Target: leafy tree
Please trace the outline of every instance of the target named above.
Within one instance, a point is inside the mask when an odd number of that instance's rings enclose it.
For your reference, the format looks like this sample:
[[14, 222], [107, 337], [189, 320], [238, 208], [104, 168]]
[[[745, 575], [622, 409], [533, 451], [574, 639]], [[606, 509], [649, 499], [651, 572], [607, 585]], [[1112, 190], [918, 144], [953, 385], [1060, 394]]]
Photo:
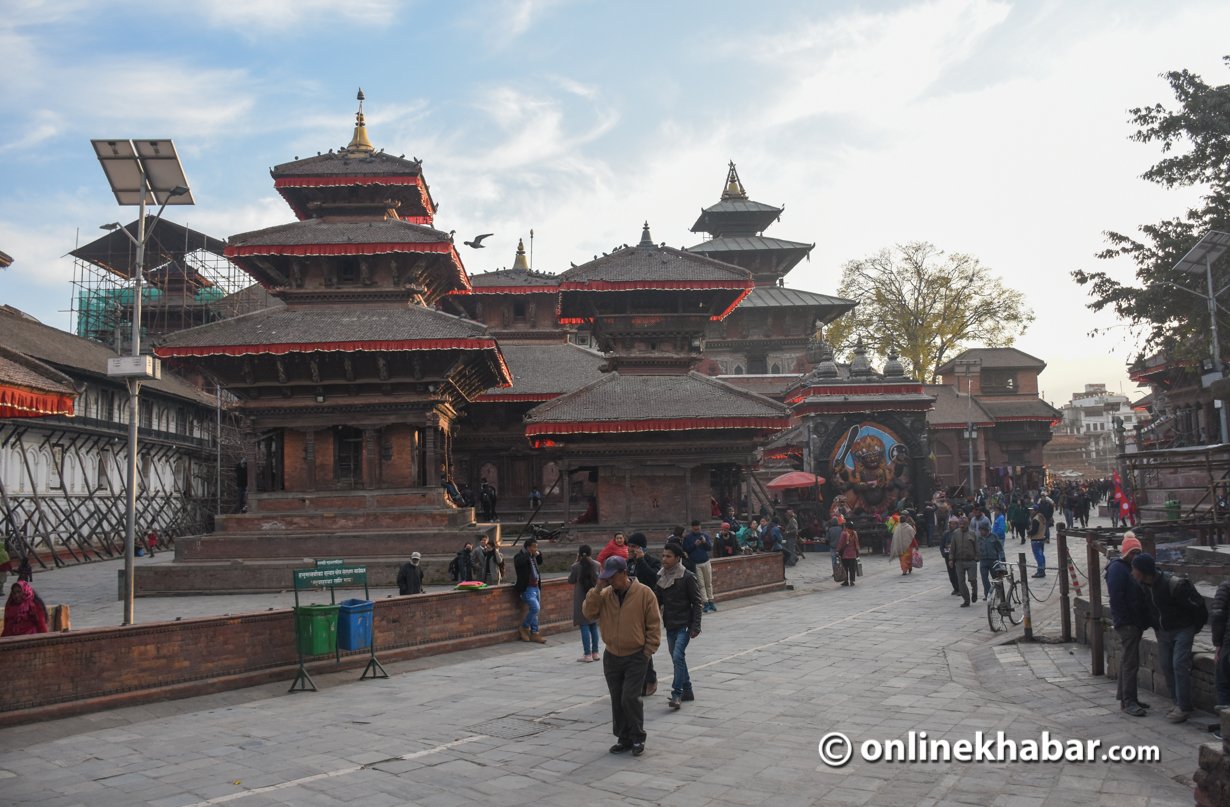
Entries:
[[[1166, 351], [1177, 358], [1203, 357], [1209, 354], [1209, 324], [1206, 302], [1192, 294], [1164, 284], [1173, 283], [1206, 295], [1207, 282], [1204, 274], [1175, 273], [1173, 267], [1209, 229], [1230, 232], [1230, 85], [1209, 86], [1198, 76], [1183, 70], [1163, 74], [1173, 90], [1179, 108], [1172, 111], [1160, 105], [1130, 109], [1130, 122], [1140, 128], [1129, 138], [1139, 143], [1158, 142], [1165, 157], [1142, 175], [1143, 179], [1168, 188], [1202, 186], [1206, 189], [1199, 206], [1188, 210], [1186, 215], [1139, 227], [1140, 239], [1112, 231], [1105, 234], [1111, 246], [1097, 255], [1104, 260], [1127, 256], [1136, 264], [1136, 285], [1123, 284], [1104, 272], [1071, 272], [1076, 283], [1089, 286], [1090, 309], [1097, 311], [1109, 308], [1130, 324], [1145, 351]], [[1225, 256], [1213, 264], [1215, 291], [1230, 282], [1230, 260]], [[1227, 334], [1222, 332], [1224, 354]], [[1230, 66], [1230, 55], [1223, 59]]]
[[858, 301], [859, 306], [830, 325], [827, 337], [839, 355], [845, 355], [859, 336], [878, 360], [894, 346], [911, 377], [925, 381], [934, 380], [936, 368], [974, 342], [993, 347], [1009, 346], [1035, 318], [1022, 293], [1008, 288], [973, 256], [955, 253], [947, 255], [929, 242], [911, 242], [863, 259], [850, 261], [844, 267], [838, 294]]

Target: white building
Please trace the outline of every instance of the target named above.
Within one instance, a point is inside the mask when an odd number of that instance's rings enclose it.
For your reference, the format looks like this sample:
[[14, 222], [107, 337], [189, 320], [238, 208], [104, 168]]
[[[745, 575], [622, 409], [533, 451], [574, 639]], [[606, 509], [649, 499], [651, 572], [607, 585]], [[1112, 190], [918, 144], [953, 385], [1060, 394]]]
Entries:
[[1128, 396], [1107, 392], [1105, 384], [1086, 384], [1083, 392], [1074, 393], [1070, 402], [1062, 406], [1063, 420], [1063, 433], [1079, 436], [1084, 444], [1081, 458], [1095, 464], [1099, 461], [1108, 462], [1118, 453], [1115, 431], [1115, 418], [1121, 419], [1126, 432], [1125, 441], [1132, 442], [1137, 413], [1132, 410]]

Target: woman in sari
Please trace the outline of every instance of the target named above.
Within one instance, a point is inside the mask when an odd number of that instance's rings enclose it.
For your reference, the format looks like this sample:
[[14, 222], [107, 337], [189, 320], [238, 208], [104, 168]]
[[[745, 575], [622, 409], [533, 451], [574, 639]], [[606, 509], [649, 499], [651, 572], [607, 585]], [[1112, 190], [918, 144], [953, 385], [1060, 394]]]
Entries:
[[902, 576], [912, 573], [912, 560], [913, 550], [917, 546], [916, 531], [912, 519], [907, 516], [900, 521], [893, 531], [890, 551], [891, 557], [898, 559], [902, 570]]
[[47, 610], [42, 600], [33, 590], [28, 582], [20, 581], [11, 586], [10, 595], [4, 608], [4, 628], [0, 636], [5, 637], [44, 633], [48, 632], [47, 621]]

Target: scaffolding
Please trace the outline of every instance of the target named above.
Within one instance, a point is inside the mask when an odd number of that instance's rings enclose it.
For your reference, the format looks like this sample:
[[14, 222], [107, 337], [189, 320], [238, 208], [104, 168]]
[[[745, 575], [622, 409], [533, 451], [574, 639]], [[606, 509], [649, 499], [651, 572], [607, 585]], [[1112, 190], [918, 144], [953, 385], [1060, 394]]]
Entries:
[[[224, 256], [225, 242], [185, 226], [150, 216], [146, 218], [148, 238], [143, 278], [140, 332], [142, 341], [281, 304], [258, 283]], [[74, 249], [71, 309], [74, 333], [109, 347], [121, 354], [128, 352], [132, 333], [134, 244], [118, 227], [98, 240]], [[139, 224], [135, 221], [122, 228], [135, 235]]]

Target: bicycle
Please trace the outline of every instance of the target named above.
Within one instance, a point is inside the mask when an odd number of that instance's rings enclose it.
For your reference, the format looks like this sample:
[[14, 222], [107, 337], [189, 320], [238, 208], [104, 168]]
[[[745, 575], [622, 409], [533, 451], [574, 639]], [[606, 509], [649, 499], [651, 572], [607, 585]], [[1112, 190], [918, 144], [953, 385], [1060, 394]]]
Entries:
[[1015, 626], [1023, 622], [1023, 608], [1018, 587], [1011, 565], [998, 560], [990, 571], [994, 578], [993, 589], [987, 601], [987, 611], [989, 626], [994, 633], [1006, 629], [1005, 620]]

